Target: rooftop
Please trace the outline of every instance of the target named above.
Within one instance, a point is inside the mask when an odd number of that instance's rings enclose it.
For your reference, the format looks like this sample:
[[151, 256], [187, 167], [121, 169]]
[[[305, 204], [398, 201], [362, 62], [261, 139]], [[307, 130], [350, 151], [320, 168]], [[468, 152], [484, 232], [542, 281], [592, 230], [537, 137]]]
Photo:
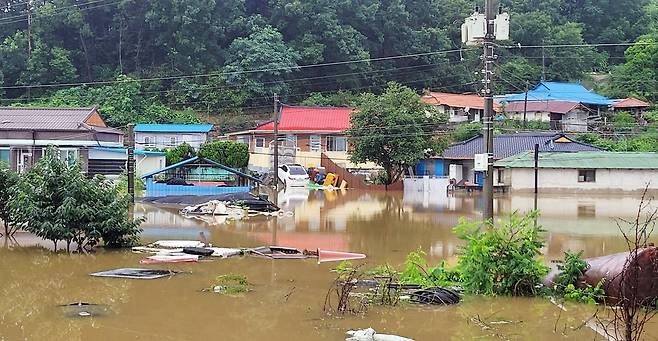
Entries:
[[69, 131], [92, 130], [109, 133], [122, 134], [119, 130], [107, 127], [98, 114], [96, 107], [65, 108], [53, 107], [0, 107], [0, 130], [26, 130], [49, 131]]
[[[604, 96], [595, 93], [587, 89], [582, 85], [578, 83], [566, 83], [541, 81], [536, 85], [526, 94], [529, 101], [562, 101], [575, 102], [590, 105], [607, 106], [611, 105], [615, 102]], [[525, 101], [526, 93], [506, 95], [503, 100], [507, 102], [512, 102]]]
[[[527, 151], [534, 150], [534, 145], [539, 144], [540, 151], [547, 152], [568, 152], [591, 151], [600, 151], [600, 149], [586, 144], [580, 143], [561, 133], [532, 133], [502, 134], [494, 137], [494, 159], [499, 160]], [[479, 135], [468, 140], [449, 146], [442, 154], [445, 159], [473, 159], [475, 154], [482, 154], [482, 136]]]
[[[117, 153], [127, 154], [127, 150], [126, 148], [114, 147], [93, 147], [94, 150], [110, 152]], [[166, 156], [165, 152], [156, 151], [140, 150], [135, 149], [137, 150], [134, 150], [135, 155], [156, 156]]]
[[137, 124], [134, 129], [134, 132], [151, 132], [174, 133], [207, 133], [212, 130], [213, 126], [212, 124]]
[[[584, 152], [561, 153], [553, 152], [540, 152], [538, 164], [539, 168], [568, 169], [658, 169], [658, 153], [613, 152], [606, 152], [602, 151], [594, 152]], [[495, 167], [518, 168], [534, 168], [534, 152], [525, 152], [514, 156], [506, 158], [495, 163]]]
[[615, 100], [614, 104], [612, 105], [614, 109], [633, 108], [647, 108], [650, 106], [649, 103], [633, 98], [624, 98], [626, 99], [621, 99]]
[[[330, 132], [342, 132], [350, 128], [350, 123], [351, 113], [355, 111], [355, 108], [339, 107], [294, 106], [286, 105], [281, 108], [278, 130], [282, 132], [291, 131]], [[259, 126], [254, 129], [256, 131], [274, 131], [274, 126], [273, 122], [269, 122]]]
[[566, 114], [572, 110], [582, 106], [579, 102], [557, 101], [527, 101], [527, 110], [526, 107], [525, 102], [514, 102], [508, 103], [505, 107], [505, 111], [513, 113], [526, 111], [529, 112], [546, 112], [551, 113]]
[[[430, 93], [421, 97], [421, 99], [424, 103], [432, 105], [444, 105], [457, 108], [467, 108], [480, 110], [484, 110], [484, 98], [477, 95], [469, 94], [461, 94], [438, 92], [430, 92]], [[497, 105], [495, 103], [495, 109], [498, 109]]]

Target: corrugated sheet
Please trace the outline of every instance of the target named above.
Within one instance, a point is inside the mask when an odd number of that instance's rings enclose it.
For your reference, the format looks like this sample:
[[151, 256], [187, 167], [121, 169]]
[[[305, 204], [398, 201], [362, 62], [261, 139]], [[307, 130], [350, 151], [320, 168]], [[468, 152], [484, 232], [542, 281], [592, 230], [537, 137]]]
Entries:
[[86, 119], [96, 108], [34, 108], [2, 107], [0, 110], [0, 129], [7, 130], [77, 130], [86, 129], [81, 127]]
[[[528, 91], [528, 100], [533, 101], [565, 101], [576, 102], [591, 105], [609, 106], [615, 103], [611, 99], [588, 90], [580, 84], [574, 83], [546, 82], [542, 81], [535, 86], [532, 90]], [[504, 100], [508, 102], [525, 101], [525, 93], [520, 93], [505, 96]]]
[[628, 108], [647, 108], [650, 106], [649, 103], [633, 98], [625, 98], [627, 99], [622, 99], [616, 100], [614, 104], [613, 103], [613, 108], [617, 109]]
[[137, 124], [134, 128], [134, 132], [151, 132], [174, 133], [207, 133], [213, 128], [213, 124]]
[[[658, 153], [607, 152], [600, 151], [598, 152], [577, 152], [569, 153], [547, 152], [540, 152], [538, 162], [539, 168], [576, 169], [654, 169], [658, 170]], [[526, 152], [499, 161], [495, 163], [495, 167], [520, 168], [534, 168], [534, 152]]]
[[[559, 133], [529, 133], [527, 134], [506, 134], [495, 136], [494, 141], [494, 159], [503, 159], [527, 151], [534, 150], [534, 145], [539, 144], [540, 151], [551, 152], [551, 151], [560, 152], [599, 151], [600, 149], [592, 146], [576, 142]], [[474, 155], [482, 153], [482, 136], [480, 135], [469, 140], [452, 145], [444, 151], [443, 157], [449, 159], [473, 159]], [[571, 141], [569, 142], [556, 142], [557, 139]]]
[[[289, 131], [312, 131], [341, 132], [350, 128], [350, 121], [351, 113], [356, 109], [350, 108], [327, 107], [291, 106], [283, 106], [281, 111], [278, 130], [282, 132]], [[255, 128], [256, 131], [272, 131], [274, 128], [272, 121]]]

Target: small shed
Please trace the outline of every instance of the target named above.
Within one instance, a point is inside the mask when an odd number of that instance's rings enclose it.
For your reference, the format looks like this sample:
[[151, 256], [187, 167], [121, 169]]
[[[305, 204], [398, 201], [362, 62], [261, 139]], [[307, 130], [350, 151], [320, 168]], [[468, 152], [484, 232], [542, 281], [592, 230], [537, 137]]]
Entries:
[[254, 187], [259, 185], [262, 181], [257, 178], [235, 169], [221, 164], [215, 161], [197, 156], [163, 168], [143, 175], [146, 185], [146, 196], [151, 197], [174, 195], [210, 195], [241, 192], [248, 192]]

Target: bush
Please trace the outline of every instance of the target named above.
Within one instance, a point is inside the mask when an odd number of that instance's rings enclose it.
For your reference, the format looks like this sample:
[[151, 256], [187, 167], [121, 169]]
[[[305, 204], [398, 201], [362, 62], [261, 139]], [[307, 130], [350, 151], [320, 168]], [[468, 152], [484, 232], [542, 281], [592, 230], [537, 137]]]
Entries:
[[474, 294], [489, 295], [499, 295], [532, 296], [538, 293], [543, 277], [548, 273], [548, 269], [538, 257], [541, 249], [544, 245], [544, 241], [540, 234], [543, 230], [533, 226], [538, 215], [536, 211], [522, 216], [515, 212], [510, 216], [509, 221], [496, 228], [485, 223], [486, 228], [482, 231], [482, 224], [476, 223], [468, 223], [463, 217], [454, 229], [459, 237], [467, 242], [458, 255], [458, 269], [461, 274], [462, 285], [466, 292]]
[[89, 179], [82, 174], [78, 165], [70, 166], [59, 159], [59, 151], [51, 146], [30, 171], [23, 175], [18, 182], [9, 202], [12, 219], [23, 228], [41, 238], [52, 241], [56, 250], [58, 241], [65, 241], [69, 252], [71, 243], [77, 243], [78, 250], [89, 249], [103, 240], [106, 246], [121, 246], [133, 244], [138, 240], [139, 228], [142, 220], [131, 220], [128, 215], [130, 201], [128, 196], [119, 194], [116, 186], [101, 177]]
[[482, 130], [482, 124], [478, 122], [474, 122], [476, 123], [471, 123], [461, 124], [456, 128], [452, 135], [453, 141], [458, 142], [465, 141], [474, 137], [480, 134]]
[[236, 168], [242, 168], [247, 166], [249, 161], [249, 146], [243, 143], [232, 141], [213, 141], [202, 144], [198, 154], [201, 157], [212, 160], [229, 167]]
[[175, 164], [180, 162], [194, 157], [197, 155], [195, 149], [187, 143], [182, 143], [174, 148], [170, 149], [164, 151], [166, 155], [166, 164], [169, 165]]
[[584, 284], [582, 288], [579, 282], [588, 268], [588, 264], [581, 258], [583, 251], [577, 253], [569, 252], [565, 252], [564, 262], [558, 266], [559, 274], [554, 281], [554, 285], [553, 289], [557, 295], [561, 296], [568, 300], [588, 304], [595, 304], [603, 299], [605, 293], [602, 287], [603, 281], [599, 282], [595, 288], [588, 284]]
[[3, 222], [4, 226], [4, 235], [8, 237], [12, 235], [15, 231], [15, 227], [11, 219], [9, 202], [11, 195], [14, 191], [14, 187], [18, 181], [18, 175], [10, 169], [4, 162], [0, 162], [0, 218]]
[[440, 262], [436, 267], [430, 268], [425, 259], [426, 253], [419, 249], [417, 251], [409, 253], [405, 262], [405, 269], [400, 275], [400, 282], [403, 284], [415, 284], [423, 287], [446, 286], [450, 286], [459, 285], [461, 278], [461, 274], [455, 269], [448, 269], [444, 261]]
[[637, 125], [634, 117], [628, 112], [619, 112], [614, 115], [613, 120], [613, 126], [616, 131], [629, 131], [633, 129]]

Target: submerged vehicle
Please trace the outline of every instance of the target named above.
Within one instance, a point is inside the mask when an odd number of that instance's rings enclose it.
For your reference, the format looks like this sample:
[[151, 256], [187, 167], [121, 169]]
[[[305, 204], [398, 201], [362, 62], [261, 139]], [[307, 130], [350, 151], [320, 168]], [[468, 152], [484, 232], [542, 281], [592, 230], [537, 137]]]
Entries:
[[309, 176], [306, 171], [301, 165], [297, 164], [286, 164], [278, 167], [278, 177], [280, 181], [284, 184], [284, 187], [302, 187], [309, 183]]

